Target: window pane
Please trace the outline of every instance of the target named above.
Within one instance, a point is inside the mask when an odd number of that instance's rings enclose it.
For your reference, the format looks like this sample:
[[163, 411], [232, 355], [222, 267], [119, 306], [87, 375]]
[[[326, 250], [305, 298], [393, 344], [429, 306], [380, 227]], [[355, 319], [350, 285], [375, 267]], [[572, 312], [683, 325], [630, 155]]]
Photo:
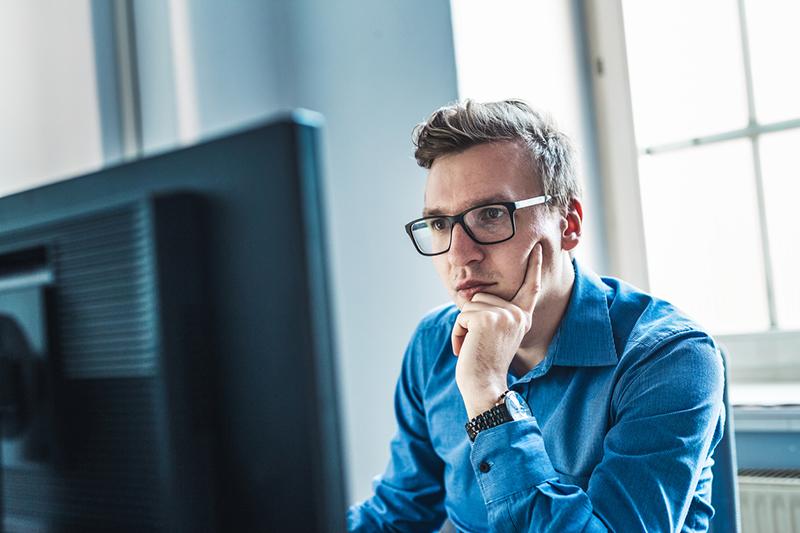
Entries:
[[89, 0], [75, 0], [67, 2], [56, 0], [13, 0], [0, 2], [0, 143], [0, 196], [101, 166], [102, 155]]
[[800, 118], [800, 70], [797, 63], [796, 55], [800, 47], [800, 35], [797, 31], [797, 26], [800, 21], [800, 3], [796, 0], [771, 0], [767, 2], [748, 0], [746, 6], [749, 42], [750, 47], [756, 111], [759, 122], [770, 122]]
[[737, 4], [735, 0], [680, 0], [668, 2], [644, 2], [640, 0], [623, 0], [627, 52], [637, 143], [642, 146], [691, 138], [747, 126], [747, 104]]
[[702, 146], [640, 158], [640, 179], [650, 281], [653, 293], [670, 301], [690, 314], [715, 333], [749, 332], [767, 329], [769, 324], [757, 211], [751, 145], [747, 139]]
[[784, 329], [800, 329], [800, 239], [800, 226], [797, 221], [797, 207], [800, 196], [800, 165], [797, 158], [797, 152], [800, 145], [800, 129], [763, 136], [760, 141], [762, 170], [763, 176], [767, 219], [771, 252], [778, 326]]

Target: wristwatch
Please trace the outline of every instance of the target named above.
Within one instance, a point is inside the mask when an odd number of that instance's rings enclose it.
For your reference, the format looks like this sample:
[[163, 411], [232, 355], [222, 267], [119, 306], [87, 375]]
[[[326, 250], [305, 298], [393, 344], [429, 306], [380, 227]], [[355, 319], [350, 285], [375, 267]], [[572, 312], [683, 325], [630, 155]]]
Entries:
[[474, 441], [478, 433], [482, 431], [499, 425], [508, 422], [528, 418], [533, 416], [531, 411], [528, 405], [521, 395], [516, 392], [511, 390], [506, 390], [501, 396], [495, 406], [471, 419], [465, 426], [470, 441]]

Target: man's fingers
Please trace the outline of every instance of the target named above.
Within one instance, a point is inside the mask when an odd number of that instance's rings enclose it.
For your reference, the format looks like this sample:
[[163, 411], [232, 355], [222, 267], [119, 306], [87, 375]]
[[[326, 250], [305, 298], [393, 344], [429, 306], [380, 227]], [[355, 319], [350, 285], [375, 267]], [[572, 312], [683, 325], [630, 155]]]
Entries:
[[510, 301], [528, 313], [533, 313], [541, 286], [542, 248], [541, 243], [536, 243], [529, 256], [525, 277], [521, 286], [514, 298]]
[[494, 307], [503, 308], [507, 308], [511, 302], [493, 294], [487, 293], [477, 293], [472, 297], [471, 301], [466, 303], [462, 308], [462, 310], [467, 309], [467, 306], [478, 303], [483, 304], [487, 304]]
[[470, 319], [482, 314], [486, 317], [485, 313], [504, 314], [511, 317], [518, 317], [519, 309], [527, 313], [529, 317], [534, 307], [541, 280], [541, 245], [537, 243], [529, 256], [528, 264], [525, 278], [522, 285], [515, 296], [510, 302], [491, 293], [476, 293], [471, 300], [463, 305], [454, 325], [451, 335], [451, 341], [454, 354], [459, 355], [469, 329]]
[[486, 293], [476, 293], [470, 302], [465, 303], [462, 309], [462, 313], [467, 312], [476, 312], [485, 313], [484, 317], [488, 318], [490, 315], [501, 322], [505, 319], [515, 322], [524, 321], [526, 313], [514, 304], [497, 296]]
[[462, 311], [457, 317], [451, 335], [451, 340], [453, 347], [454, 354], [459, 355], [462, 346], [465, 338], [469, 330], [469, 323], [471, 318], [475, 315], [477, 311]]
[[453, 351], [456, 356], [459, 355], [462, 346], [467, 332], [468, 330], [458, 322], [458, 318], [452, 330], [451, 336], [451, 340]]
[[482, 311], [495, 312], [499, 309], [505, 309], [509, 307], [510, 303], [497, 296], [491, 295], [484, 293], [476, 293], [473, 297], [471, 301], [465, 303], [461, 309], [461, 313], [477, 311]]
[[451, 339], [453, 349], [453, 353], [458, 356], [463, 345], [464, 340], [466, 336], [458, 336], [458, 337], [454, 335]]

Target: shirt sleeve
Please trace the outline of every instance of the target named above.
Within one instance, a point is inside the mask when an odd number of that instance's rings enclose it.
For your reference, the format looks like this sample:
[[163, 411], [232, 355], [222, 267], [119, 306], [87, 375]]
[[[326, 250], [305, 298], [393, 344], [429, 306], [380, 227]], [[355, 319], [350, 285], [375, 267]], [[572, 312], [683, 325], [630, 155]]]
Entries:
[[347, 517], [348, 531], [361, 532], [389, 531], [394, 532], [412, 531], [416, 532], [437, 531], [445, 520], [443, 479], [444, 463], [433, 448], [429, 436], [422, 399], [424, 385], [423, 342], [424, 333], [418, 330], [407, 348], [395, 393], [394, 407], [398, 430], [390, 445], [390, 461], [383, 475], [376, 478], [373, 484], [374, 494], [370, 499], [350, 507]]
[[[491, 529], [500, 532], [580, 532], [610, 531], [619, 532], [669, 532], [681, 530], [701, 474], [709, 477], [708, 458], [723, 435], [724, 413], [722, 397], [724, 374], [721, 359], [711, 339], [702, 334], [690, 332], [673, 337], [645, 355], [619, 379], [612, 407], [612, 424], [604, 440], [603, 458], [591, 474], [587, 490], [560, 480], [547, 455], [538, 423], [535, 418], [510, 422], [480, 433], [476, 438], [470, 458], [487, 507]], [[709, 520], [713, 512], [708, 501]]]

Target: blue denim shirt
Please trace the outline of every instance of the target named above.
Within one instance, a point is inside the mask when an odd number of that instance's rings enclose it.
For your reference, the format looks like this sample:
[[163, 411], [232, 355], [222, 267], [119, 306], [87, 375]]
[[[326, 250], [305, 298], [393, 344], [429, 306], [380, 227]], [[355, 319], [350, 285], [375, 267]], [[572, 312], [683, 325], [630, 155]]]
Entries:
[[509, 387], [525, 397], [535, 417], [511, 422], [480, 432], [473, 445], [465, 433], [466, 412], [454, 376], [456, 361], [449, 338], [458, 310], [454, 305], [437, 308], [423, 318], [407, 347], [394, 399], [398, 430], [391, 444], [391, 458], [385, 473], [374, 481], [374, 496], [348, 510], [348, 528], [352, 531], [437, 531], [447, 517], [459, 531], [540, 532], [602, 531], [631, 532], [706, 531], [714, 511], [711, 506], [712, 452], [721, 438], [724, 424], [722, 360], [711, 337], [673, 306], [615, 278], [601, 278], [573, 261], [576, 274], [570, 302], [544, 360], [523, 376], [508, 375]]

